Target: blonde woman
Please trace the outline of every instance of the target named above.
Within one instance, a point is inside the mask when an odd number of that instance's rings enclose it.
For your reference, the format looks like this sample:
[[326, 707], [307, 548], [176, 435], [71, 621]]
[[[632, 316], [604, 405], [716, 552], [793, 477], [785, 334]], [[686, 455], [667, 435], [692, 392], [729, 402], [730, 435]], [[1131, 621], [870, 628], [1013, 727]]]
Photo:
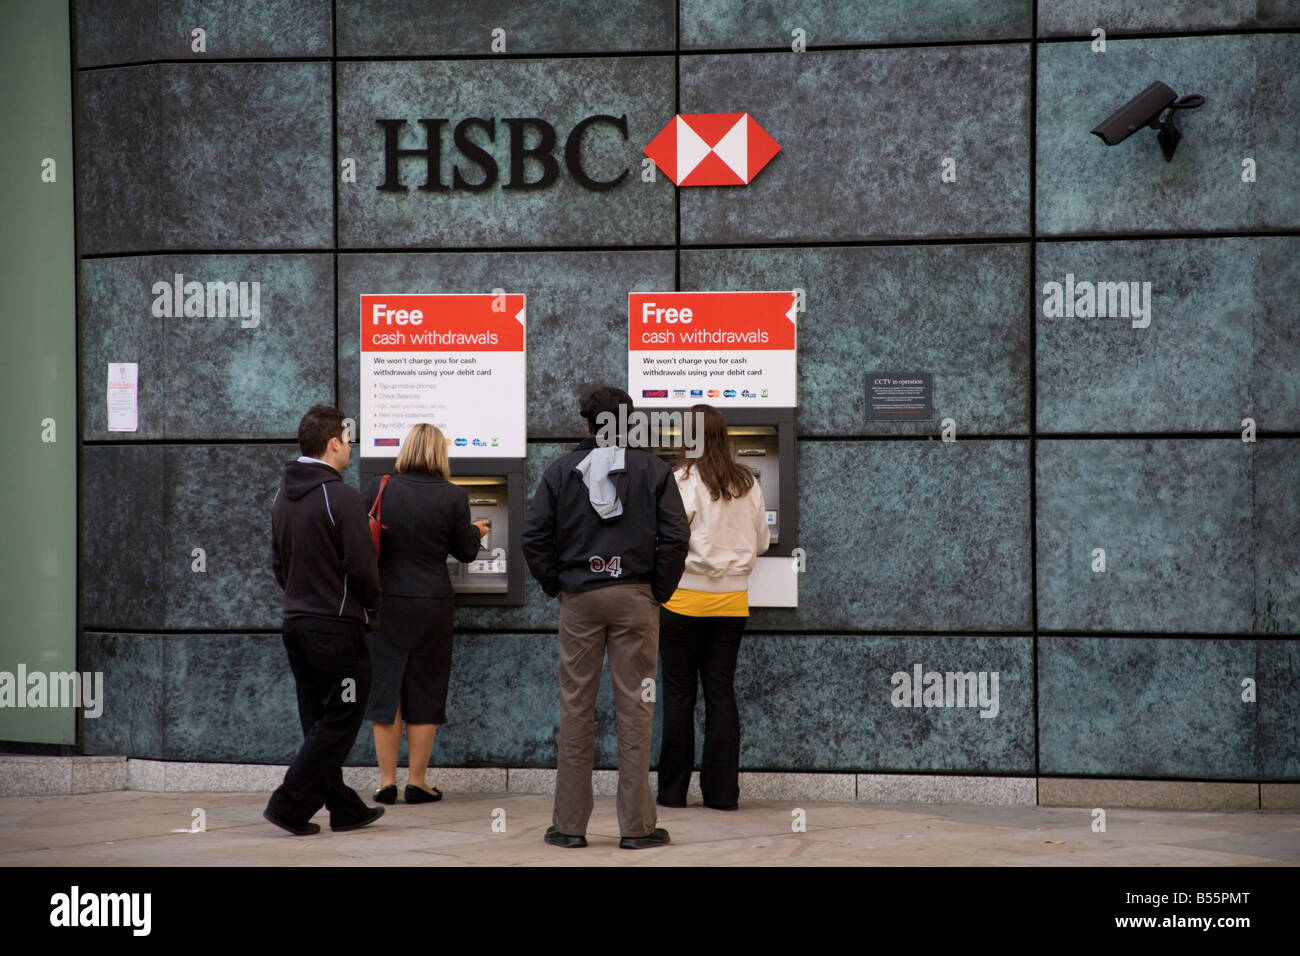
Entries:
[[[477, 557], [487, 522], [471, 523], [466, 491], [451, 482], [444, 434], [432, 424], [414, 425], [403, 441], [393, 474], [384, 489], [381, 505], [383, 530], [379, 561], [383, 603], [379, 627], [368, 639], [373, 675], [364, 718], [374, 722], [373, 733], [382, 786], [374, 795], [375, 802], [391, 804], [397, 802], [396, 771], [404, 721], [409, 753], [409, 780], [403, 795], [407, 804], [441, 800], [442, 794], [425, 779], [438, 725], [444, 723], [452, 649], [454, 596], [446, 563], [449, 554], [464, 563]], [[380, 490], [381, 478], [373, 477], [363, 497], [370, 511]]]

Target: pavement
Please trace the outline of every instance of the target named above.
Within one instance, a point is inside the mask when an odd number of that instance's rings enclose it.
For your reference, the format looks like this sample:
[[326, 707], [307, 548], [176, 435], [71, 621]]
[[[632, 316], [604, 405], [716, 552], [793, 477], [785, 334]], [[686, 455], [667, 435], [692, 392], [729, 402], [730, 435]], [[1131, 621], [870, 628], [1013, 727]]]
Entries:
[[1115, 808], [1106, 812], [1104, 832], [1095, 831], [1092, 808], [856, 804], [743, 800], [737, 812], [717, 811], [698, 806], [659, 809], [659, 825], [671, 832], [670, 846], [634, 851], [620, 849], [614, 798], [597, 796], [584, 850], [547, 846], [541, 838], [551, 822], [552, 797], [544, 794], [449, 793], [437, 804], [387, 806], [385, 816], [370, 827], [350, 833], [331, 833], [324, 810], [314, 819], [323, 826], [319, 835], [295, 838], [266, 822], [261, 815], [269, 794], [115, 791], [91, 794], [0, 798], [0, 866], [135, 867], [162, 866], [333, 866], [337, 865], [480, 866], [1281, 866], [1300, 864], [1300, 812], [1203, 812]]

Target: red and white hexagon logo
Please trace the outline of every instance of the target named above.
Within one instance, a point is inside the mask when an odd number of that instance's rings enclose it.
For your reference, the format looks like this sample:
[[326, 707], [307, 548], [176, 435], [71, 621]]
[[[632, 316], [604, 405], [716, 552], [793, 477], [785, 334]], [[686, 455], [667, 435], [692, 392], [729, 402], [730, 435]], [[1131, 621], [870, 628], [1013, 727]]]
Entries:
[[713, 114], [678, 114], [652, 140], [643, 151], [677, 186], [747, 185], [782, 147], [747, 113], [717, 113]]

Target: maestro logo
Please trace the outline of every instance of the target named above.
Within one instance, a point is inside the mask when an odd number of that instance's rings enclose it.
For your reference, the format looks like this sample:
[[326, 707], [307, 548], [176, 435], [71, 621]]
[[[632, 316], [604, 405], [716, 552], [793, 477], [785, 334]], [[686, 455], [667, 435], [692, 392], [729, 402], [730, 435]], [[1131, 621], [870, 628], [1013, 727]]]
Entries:
[[782, 147], [747, 113], [715, 113], [711, 114], [680, 114], [668, 123], [645, 148], [644, 153], [679, 186], [747, 185]]

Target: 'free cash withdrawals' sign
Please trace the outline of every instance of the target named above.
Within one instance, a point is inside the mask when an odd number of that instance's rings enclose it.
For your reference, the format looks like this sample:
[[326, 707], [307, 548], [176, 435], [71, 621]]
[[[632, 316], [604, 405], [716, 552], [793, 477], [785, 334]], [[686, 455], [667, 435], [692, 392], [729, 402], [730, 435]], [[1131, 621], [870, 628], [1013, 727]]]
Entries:
[[796, 406], [796, 320], [799, 300], [793, 291], [629, 293], [628, 390], [636, 406], [663, 407], [705, 403], [722, 407], [772, 407], [791, 408]]
[[361, 449], [363, 457], [396, 458], [409, 428], [423, 422], [438, 426], [449, 441], [448, 453], [451, 458], [486, 457], [523, 458], [526, 453], [526, 307], [524, 294], [487, 293], [483, 294], [362, 294], [361, 301], [360, 369]]

